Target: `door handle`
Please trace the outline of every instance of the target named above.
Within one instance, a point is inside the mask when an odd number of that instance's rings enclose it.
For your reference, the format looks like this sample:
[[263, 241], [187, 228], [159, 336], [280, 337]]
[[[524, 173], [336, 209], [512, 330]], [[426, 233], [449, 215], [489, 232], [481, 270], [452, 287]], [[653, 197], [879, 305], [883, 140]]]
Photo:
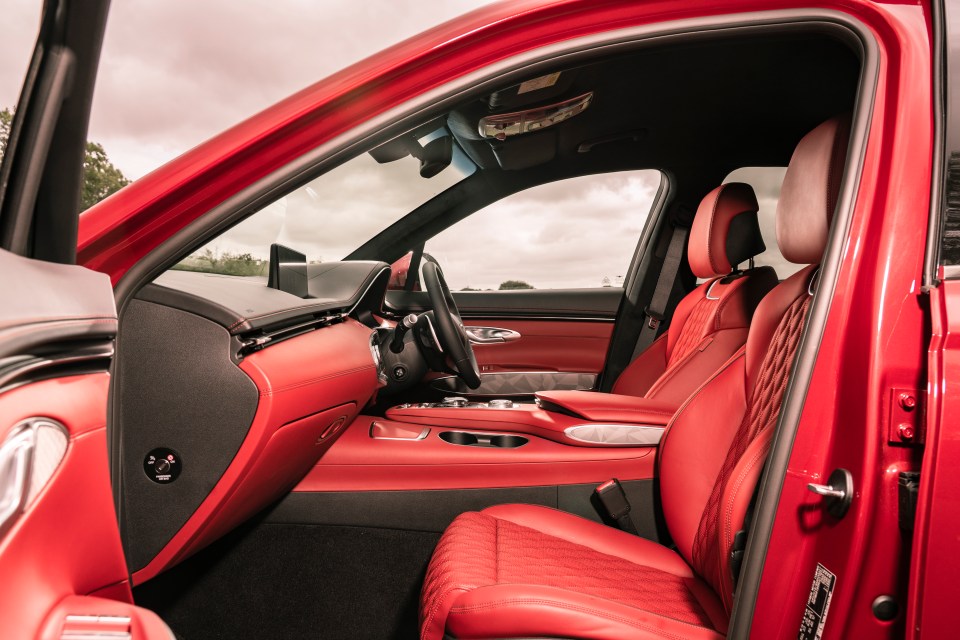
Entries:
[[25, 505], [29, 489], [30, 470], [36, 438], [36, 432], [32, 425], [28, 424], [15, 429], [0, 447], [0, 532], [1, 534]]
[[848, 511], [853, 498], [853, 482], [852, 475], [848, 470], [840, 468], [833, 471], [825, 484], [808, 483], [807, 487], [810, 491], [824, 498], [824, 504], [828, 512], [836, 518], [842, 518]]
[[517, 340], [521, 338], [521, 334], [515, 330], [491, 327], [482, 327], [466, 326], [465, 331], [471, 343], [476, 344], [498, 344]]

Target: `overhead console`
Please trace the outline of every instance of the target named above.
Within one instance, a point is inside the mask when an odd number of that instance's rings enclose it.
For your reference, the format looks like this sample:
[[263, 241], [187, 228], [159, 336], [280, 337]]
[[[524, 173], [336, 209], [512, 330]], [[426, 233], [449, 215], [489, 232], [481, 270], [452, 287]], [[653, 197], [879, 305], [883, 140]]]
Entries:
[[307, 298], [266, 286], [266, 277], [242, 277], [170, 270], [138, 293], [121, 315], [112, 404], [122, 459], [118, 481], [121, 499], [119, 513], [126, 558], [135, 583], [142, 583], [216, 539], [291, 489], [340, 435], [380, 387], [382, 371], [370, 345], [389, 277], [389, 267], [383, 263], [356, 261], [307, 265]]

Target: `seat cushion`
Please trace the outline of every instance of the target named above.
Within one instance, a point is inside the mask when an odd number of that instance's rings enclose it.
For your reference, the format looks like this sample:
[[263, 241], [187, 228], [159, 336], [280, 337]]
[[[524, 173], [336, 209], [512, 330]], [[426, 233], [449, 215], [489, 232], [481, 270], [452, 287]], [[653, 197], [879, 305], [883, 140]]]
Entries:
[[445, 631], [456, 638], [562, 637], [603, 638], [720, 638], [726, 630], [727, 619], [722, 603], [677, 554], [658, 544], [576, 516], [544, 507], [525, 505], [502, 505], [479, 512], [467, 512], [455, 519], [440, 540], [428, 570], [421, 601], [421, 638], [441, 639]]

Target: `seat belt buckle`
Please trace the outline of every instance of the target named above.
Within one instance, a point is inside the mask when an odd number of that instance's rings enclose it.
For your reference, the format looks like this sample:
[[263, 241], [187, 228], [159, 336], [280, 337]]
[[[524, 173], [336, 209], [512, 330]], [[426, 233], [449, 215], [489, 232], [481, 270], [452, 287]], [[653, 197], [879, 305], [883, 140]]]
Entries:
[[614, 478], [596, 487], [595, 494], [609, 517], [614, 521], [618, 522], [630, 512], [631, 506], [626, 496], [625, 492], [618, 479]]
[[644, 309], [644, 312], [647, 317], [647, 324], [650, 329], [656, 330], [665, 317], [661, 314], [653, 311], [648, 307]]

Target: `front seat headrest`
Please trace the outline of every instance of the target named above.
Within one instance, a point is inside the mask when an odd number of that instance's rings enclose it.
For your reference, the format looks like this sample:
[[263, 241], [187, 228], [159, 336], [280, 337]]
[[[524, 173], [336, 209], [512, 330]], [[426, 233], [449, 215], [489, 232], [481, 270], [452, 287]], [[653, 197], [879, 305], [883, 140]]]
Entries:
[[826, 246], [828, 232], [837, 202], [847, 152], [849, 133], [849, 117], [837, 117], [823, 123], [803, 137], [794, 151], [785, 175], [777, 208], [776, 226], [778, 246], [785, 259], [797, 264], [815, 264], [820, 262]]
[[728, 183], [714, 189], [704, 197], [699, 206], [691, 228], [688, 249], [688, 260], [692, 271], [699, 278], [710, 278], [728, 274], [739, 264], [763, 252], [765, 248], [757, 219], [758, 205], [757, 198], [751, 186], [743, 183]]

